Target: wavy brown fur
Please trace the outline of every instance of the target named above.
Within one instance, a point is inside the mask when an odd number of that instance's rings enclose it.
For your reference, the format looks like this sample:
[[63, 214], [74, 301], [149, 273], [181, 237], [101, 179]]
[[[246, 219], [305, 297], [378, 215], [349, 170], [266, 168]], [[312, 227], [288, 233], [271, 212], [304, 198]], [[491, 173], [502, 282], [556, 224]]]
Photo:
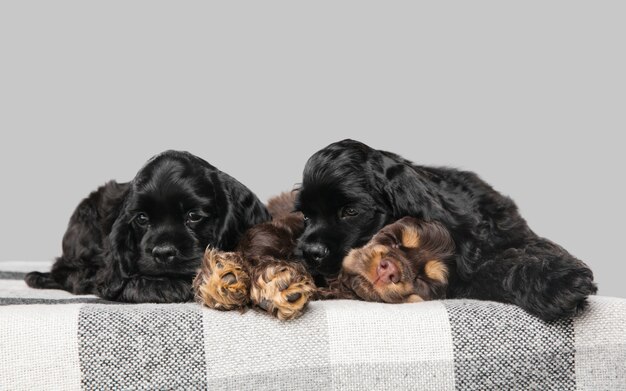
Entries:
[[[245, 232], [236, 249], [239, 258], [243, 262], [246, 273], [233, 273], [229, 275], [226, 282], [222, 279], [205, 277], [212, 275], [213, 270], [209, 270], [216, 263], [211, 259], [224, 258], [222, 254], [213, 250], [207, 250], [205, 260], [194, 285], [197, 299], [212, 308], [225, 309], [241, 308], [249, 302], [253, 305], [266, 311], [282, 320], [298, 317], [315, 291], [315, 286], [311, 277], [302, 264], [294, 261], [293, 255], [297, 239], [304, 229], [304, 217], [300, 212], [293, 212], [294, 198], [293, 193], [283, 193], [278, 196], [270, 199], [267, 206], [274, 220], [256, 225]], [[240, 286], [245, 283], [250, 298], [240, 296], [233, 302], [233, 296], [227, 288], [234, 285]]]
[[[364, 247], [352, 250], [344, 259], [342, 269], [332, 287], [335, 290], [353, 292], [363, 300], [395, 303], [424, 301], [445, 298], [448, 285], [449, 270], [453, 265], [454, 243], [450, 234], [440, 223], [428, 222], [409, 217], [404, 217], [396, 222], [385, 226]], [[394, 265], [397, 282], [381, 281], [380, 276], [380, 265], [383, 260]]]

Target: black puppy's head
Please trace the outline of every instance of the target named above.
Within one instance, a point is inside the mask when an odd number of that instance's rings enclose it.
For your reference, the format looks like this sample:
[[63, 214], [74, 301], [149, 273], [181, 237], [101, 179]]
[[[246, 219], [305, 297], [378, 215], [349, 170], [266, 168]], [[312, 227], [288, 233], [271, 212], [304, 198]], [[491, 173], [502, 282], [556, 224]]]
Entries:
[[350, 249], [363, 245], [381, 228], [387, 223], [390, 216], [380, 185], [374, 173], [375, 169], [372, 165], [380, 159], [378, 152], [361, 143], [349, 139], [333, 144], [317, 152], [307, 161], [303, 175], [303, 181], [299, 190], [296, 206], [305, 216], [305, 231], [300, 237], [296, 255], [305, 260], [312, 274], [331, 276], [338, 273], [343, 259]]
[[360, 142], [352, 140], [344, 140], [332, 144], [317, 152], [307, 161], [303, 174], [303, 180], [296, 205], [306, 216], [306, 229], [300, 238], [296, 255], [304, 259], [313, 274], [329, 277], [335, 276], [341, 268], [343, 258], [351, 249], [362, 246], [385, 225], [406, 215], [426, 219], [446, 219], [446, 215], [433, 187], [428, 185], [430, 173], [422, 171], [407, 160], [395, 154], [374, 149]]
[[200, 263], [204, 250], [208, 245], [225, 250], [232, 250], [243, 232], [252, 225], [270, 219], [266, 209], [253, 193], [240, 183], [203, 160], [187, 152], [167, 151], [149, 160], [132, 181], [125, 200], [110, 235], [111, 252], [114, 260], [118, 261], [122, 274], [128, 276], [135, 275], [164, 277], [180, 275], [193, 275]]

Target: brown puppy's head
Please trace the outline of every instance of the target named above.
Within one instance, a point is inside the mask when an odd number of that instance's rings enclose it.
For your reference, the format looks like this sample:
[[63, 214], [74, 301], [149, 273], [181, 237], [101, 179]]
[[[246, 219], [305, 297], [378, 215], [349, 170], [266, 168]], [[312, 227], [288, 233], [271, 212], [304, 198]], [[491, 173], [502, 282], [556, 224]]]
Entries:
[[382, 228], [364, 247], [351, 250], [344, 259], [341, 271], [334, 285], [338, 289], [351, 291], [362, 300], [394, 303], [413, 302], [445, 298], [449, 274], [449, 264], [454, 252], [454, 243], [449, 233], [440, 223], [423, 221], [410, 217], [406, 217]]

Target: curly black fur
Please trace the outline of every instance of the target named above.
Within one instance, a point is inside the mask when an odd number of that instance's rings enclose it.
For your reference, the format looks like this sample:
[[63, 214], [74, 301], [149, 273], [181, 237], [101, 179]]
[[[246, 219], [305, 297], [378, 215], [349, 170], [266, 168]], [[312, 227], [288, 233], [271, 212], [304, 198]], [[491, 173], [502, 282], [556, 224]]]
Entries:
[[96, 294], [106, 299], [127, 302], [181, 302], [193, 299], [191, 284], [207, 244], [227, 251], [234, 249], [240, 237], [249, 227], [270, 219], [269, 213], [253, 193], [240, 183], [203, 160], [187, 152], [167, 151], [150, 159], [130, 183], [109, 182], [92, 193], [78, 205], [72, 216], [63, 240], [63, 255], [57, 259], [50, 273], [31, 272], [25, 278], [28, 285], [35, 288], [63, 289], [76, 294]]
[[513, 303], [546, 320], [574, 314], [585, 306], [587, 296], [596, 292], [592, 271], [582, 262], [554, 243], [535, 234], [520, 215], [514, 202], [496, 191], [474, 173], [447, 168], [419, 166], [393, 153], [373, 149], [362, 143], [351, 140], [343, 140], [318, 151], [307, 161], [296, 207], [307, 216], [306, 228], [299, 240], [297, 256], [305, 259], [318, 284], [336, 276], [339, 271], [343, 258], [351, 248], [362, 246], [385, 225], [406, 216], [441, 222], [451, 233], [456, 246], [456, 255], [447, 297], [485, 299]]

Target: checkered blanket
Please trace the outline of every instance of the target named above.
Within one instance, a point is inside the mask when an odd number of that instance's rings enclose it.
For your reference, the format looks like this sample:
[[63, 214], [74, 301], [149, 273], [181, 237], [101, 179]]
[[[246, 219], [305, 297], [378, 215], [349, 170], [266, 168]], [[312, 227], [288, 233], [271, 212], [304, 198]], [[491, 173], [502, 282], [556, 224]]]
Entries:
[[580, 317], [547, 323], [531, 316], [515, 306], [483, 301], [453, 300], [395, 305], [342, 300], [311, 303], [306, 313], [298, 320], [282, 322], [261, 312], [220, 312], [203, 308], [196, 304], [121, 304], [104, 301], [92, 296], [74, 296], [62, 291], [28, 289], [22, 279], [25, 271], [49, 269], [50, 263], [0, 262], [0, 390], [149, 389], [285, 389], [302, 390], [351, 389], [474, 390], [497, 389], [611, 390], [626, 389], [626, 299], [591, 297], [589, 310]]

